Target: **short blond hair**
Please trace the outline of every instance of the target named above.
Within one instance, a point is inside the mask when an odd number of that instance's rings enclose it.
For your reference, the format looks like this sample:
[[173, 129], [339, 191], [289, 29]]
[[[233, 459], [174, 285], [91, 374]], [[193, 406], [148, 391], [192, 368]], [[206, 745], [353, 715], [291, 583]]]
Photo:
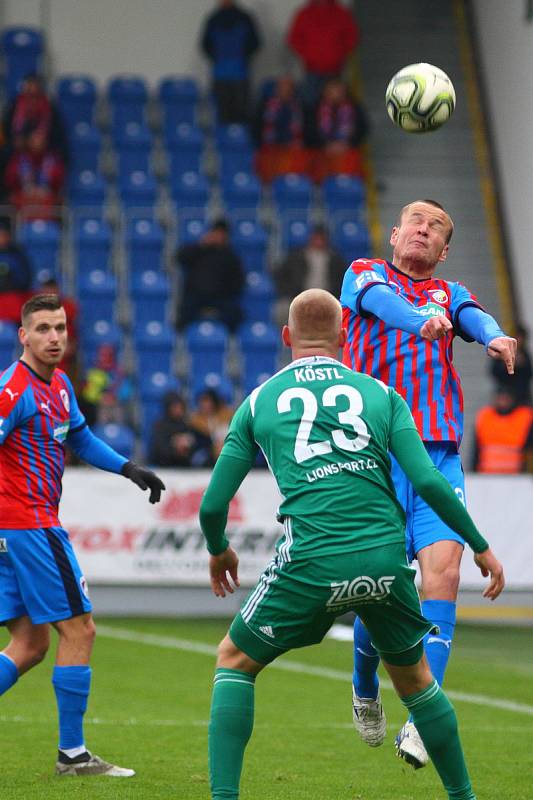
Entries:
[[291, 303], [289, 308], [288, 325], [293, 343], [297, 343], [306, 347], [330, 344], [336, 340], [342, 327], [342, 309], [340, 303], [330, 292], [320, 289], [308, 289], [296, 296]]

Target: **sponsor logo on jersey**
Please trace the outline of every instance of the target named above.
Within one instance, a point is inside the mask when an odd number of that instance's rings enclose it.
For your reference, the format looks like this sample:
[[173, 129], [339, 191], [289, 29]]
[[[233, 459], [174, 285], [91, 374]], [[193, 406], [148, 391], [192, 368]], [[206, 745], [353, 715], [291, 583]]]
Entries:
[[435, 303], [428, 303], [421, 307], [417, 307], [417, 311], [422, 315], [430, 317], [442, 316], [446, 316], [446, 310], [439, 305]]
[[47, 402], [41, 402], [40, 404], [40, 408], [44, 411], [49, 415], [50, 415], [51, 417], [52, 413], [50, 406], [50, 400], [45, 401]]
[[443, 290], [430, 290], [429, 293], [431, 296], [433, 301], [440, 304], [444, 304], [448, 302], [448, 297], [447, 293]]
[[68, 414], [70, 411], [70, 399], [68, 393], [65, 389], [61, 389], [60, 392], [60, 396], [62, 400], [63, 404], [64, 407]]
[[0, 538], [0, 553], [4, 553], [8, 552], [7, 540], [4, 538]]
[[365, 270], [358, 275], [355, 281], [355, 285], [357, 289], [360, 289], [369, 283], [384, 283], [386, 282], [384, 278], [376, 272], [369, 270]]
[[395, 576], [383, 576], [375, 580], [368, 576], [359, 576], [351, 581], [346, 580], [330, 583], [331, 595], [326, 604], [327, 611], [336, 611], [341, 608], [361, 603], [373, 603], [386, 601], [390, 593], [390, 587], [395, 580]]
[[310, 472], [305, 474], [309, 483], [334, 475], [342, 473], [343, 471], [356, 472], [378, 469], [378, 465], [375, 459], [371, 458], [367, 458], [346, 462], [339, 462], [331, 464], [327, 464], [322, 467], [318, 467]]
[[64, 442], [68, 434], [69, 430], [69, 424], [65, 424], [58, 427], [54, 429], [53, 434], [54, 439], [60, 442]]

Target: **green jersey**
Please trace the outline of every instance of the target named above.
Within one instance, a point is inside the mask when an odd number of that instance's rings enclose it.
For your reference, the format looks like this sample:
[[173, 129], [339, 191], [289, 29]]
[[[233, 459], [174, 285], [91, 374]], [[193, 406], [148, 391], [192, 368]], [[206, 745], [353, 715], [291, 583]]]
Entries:
[[334, 554], [405, 542], [405, 515], [397, 499], [390, 474], [389, 446], [391, 433], [404, 429], [415, 430], [413, 418], [405, 402], [396, 391], [370, 376], [355, 372], [330, 357], [315, 356], [296, 360], [254, 390], [245, 400], [235, 414], [221, 454], [252, 463], [260, 447], [277, 482], [282, 498], [278, 514], [284, 525], [285, 534], [277, 549], [289, 560], [328, 553]]

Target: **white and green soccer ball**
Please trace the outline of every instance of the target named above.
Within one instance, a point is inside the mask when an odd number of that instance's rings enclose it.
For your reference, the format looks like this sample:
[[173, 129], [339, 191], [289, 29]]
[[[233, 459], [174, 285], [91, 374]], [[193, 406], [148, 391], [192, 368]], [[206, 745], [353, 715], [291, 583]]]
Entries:
[[406, 66], [393, 76], [387, 87], [386, 94], [386, 105], [389, 116], [393, 122], [405, 131], [412, 133], [421, 133], [435, 130], [441, 126], [449, 119], [455, 108], [456, 96], [452, 82], [444, 71], [430, 64], [420, 63]]

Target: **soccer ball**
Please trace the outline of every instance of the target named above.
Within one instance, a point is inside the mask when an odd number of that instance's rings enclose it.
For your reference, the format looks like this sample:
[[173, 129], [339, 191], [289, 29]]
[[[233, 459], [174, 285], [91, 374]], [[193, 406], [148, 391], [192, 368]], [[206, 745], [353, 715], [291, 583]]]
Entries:
[[405, 131], [412, 133], [421, 133], [435, 130], [447, 121], [455, 108], [456, 97], [452, 82], [445, 72], [435, 66], [425, 63], [419, 63], [404, 67], [394, 75], [386, 89], [386, 106], [390, 119]]

